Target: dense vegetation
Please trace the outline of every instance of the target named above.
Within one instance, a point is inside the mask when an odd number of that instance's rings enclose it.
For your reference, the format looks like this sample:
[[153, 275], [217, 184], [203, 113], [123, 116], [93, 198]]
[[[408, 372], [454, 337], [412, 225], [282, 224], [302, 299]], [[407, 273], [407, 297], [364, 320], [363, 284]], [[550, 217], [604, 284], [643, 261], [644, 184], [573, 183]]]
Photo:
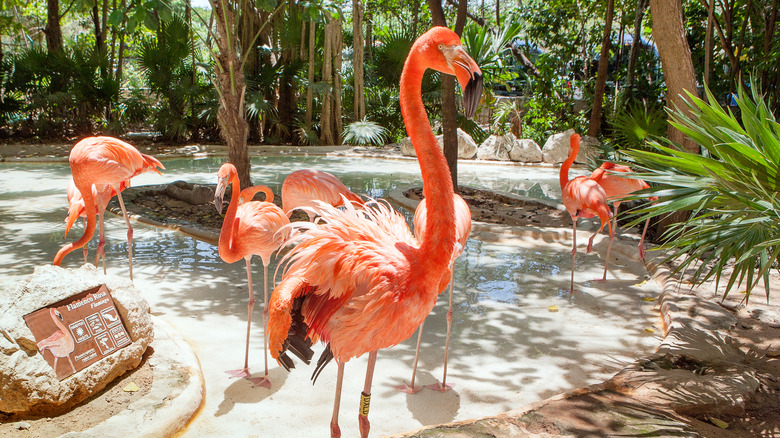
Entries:
[[[51, 0], [44, 2], [6, 2], [0, 17], [0, 126], [3, 137], [72, 138], [100, 132], [118, 135], [134, 130], [155, 131], [164, 141], [220, 141], [217, 115], [221, 97], [215, 85], [216, 30], [211, 8], [191, 7], [190, 3], [151, 0], [143, 2], [74, 2], [67, 5]], [[250, 142], [274, 144], [379, 143], [396, 141], [405, 135], [397, 101], [397, 85], [402, 62], [414, 38], [433, 23], [427, 2], [388, 0], [337, 2], [290, 0], [260, 0], [254, 3], [236, 3], [237, 50], [246, 79], [244, 106]], [[606, 2], [526, 0], [470, 2], [463, 40], [485, 71], [487, 83], [481, 127], [464, 120], [459, 123], [479, 141], [492, 131], [504, 131], [516, 115], [521, 121], [523, 135], [543, 142], [550, 133], [573, 127], [584, 132], [589, 119], [604, 24]], [[762, 89], [774, 93], [770, 102], [777, 102], [780, 58], [780, 39], [771, 37], [777, 7], [772, 1], [734, 0], [716, 6], [712, 48], [702, 44], [708, 27], [705, 1], [683, 1], [688, 38], [699, 84], [705, 80], [719, 103], [728, 104], [745, 71], [755, 74]], [[647, 0], [616, 0], [601, 133], [621, 147], [640, 145], [645, 134], [665, 132], [664, 81], [651, 33], [652, 19]], [[353, 60], [355, 3], [362, 9], [359, 24], [362, 40], [363, 108], [356, 111]], [[425, 86], [425, 100], [435, 117], [441, 96], [439, 78], [433, 75]], [[323, 108], [339, 115], [331, 135], [322, 130]], [[339, 68], [330, 77], [326, 72], [326, 49], [342, 55], [329, 68]], [[521, 101], [497, 106], [494, 100], [502, 95], [522, 95]], [[335, 37], [325, 29], [329, 23], [338, 23], [338, 46], [329, 47]], [[453, 23], [457, 2], [446, 1], [443, 9]], [[641, 37], [635, 60], [631, 59], [635, 28]], [[55, 23], [62, 33], [58, 42], [53, 30]], [[326, 103], [337, 91], [341, 99]], [[711, 57], [711, 67], [705, 71], [705, 59]]]

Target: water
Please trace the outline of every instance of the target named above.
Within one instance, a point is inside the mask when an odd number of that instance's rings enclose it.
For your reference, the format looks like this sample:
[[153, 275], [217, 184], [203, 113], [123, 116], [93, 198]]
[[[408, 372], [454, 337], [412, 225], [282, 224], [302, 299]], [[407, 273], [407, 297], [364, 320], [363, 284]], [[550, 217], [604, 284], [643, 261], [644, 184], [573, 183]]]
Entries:
[[[495, 414], [568, 390], [601, 381], [638, 356], [653, 350], [659, 339], [644, 330], [656, 323], [657, 311], [640, 298], [659, 294], [654, 283], [641, 284], [645, 269], [634, 260], [612, 261], [608, 283], [587, 281], [602, 274], [605, 243], [597, 239], [593, 254], [578, 256], [576, 280], [579, 293], [569, 293], [570, 242], [535, 238], [529, 234], [487, 238], [476, 227], [455, 267], [454, 317], [448, 380], [456, 384], [455, 389], [443, 394], [427, 390], [411, 396], [392, 390], [392, 386], [409, 379], [416, 337], [378, 354], [371, 416], [373, 436], [392, 434], [431, 424]], [[277, 436], [325, 436], [330, 418], [336, 366], [327, 367], [313, 388], [308, 378], [313, 368], [301, 365], [290, 374], [271, 363], [272, 391], [252, 387], [246, 381], [230, 379], [223, 371], [237, 368], [243, 361], [247, 294], [245, 265], [242, 261], [229, 265], [220, 260], [216, 247], [170, 230], [134, 223], [134, 282], [149, 301], [154, 315], [164, 318], [179, 330], [199, 356], [206, 386], [206, 402], [184, 436], [248, 435]], [[36, 265], [50, 264], [60, 246], [79, 237], [82, 227], [76, 225], [66, 240], [62, 237], [67, 206], [65, 191], [70, 172], [67, 163], [34, 164], [0, 162], [0, 287], [31, 273]], [[283, 156], [252, 158], [252, 182], [270, 186], [278, 196], [283, 178], [295, 169], [310, 167], [332, 172], [355, 192], [382, 198], [393, 190], [422, 184], [416, 161], [364, 158]], [[460, 184], [560, 201], [557, 169], [459, 163]], [[429, 384], [441, 378], [446, 321], [446, 300], [444, 296], [426, 321], [417, 384]], [[164, 160], [165, 174], [145, 174], [133, 179], [133, 186], [183, 181], [214, 184], [222, 158]], [[355, 414], [366, 361], [366, 355], [347, 363], [341, 421], [344, 436], [357, 436]], [[126, 229], [123, 219], [109, 214], [106, 221], [108, 274], [128, 277]], [[262, 267], [258, 257], [253, 262], [254, 288], [258, 303], [254, 312], [250, 369], [262, 371]], [[78, 267], [84, 261], [80, 250], [67, 255], [62, 267]], [[308, 402], [300, 409], [302, 397]]]

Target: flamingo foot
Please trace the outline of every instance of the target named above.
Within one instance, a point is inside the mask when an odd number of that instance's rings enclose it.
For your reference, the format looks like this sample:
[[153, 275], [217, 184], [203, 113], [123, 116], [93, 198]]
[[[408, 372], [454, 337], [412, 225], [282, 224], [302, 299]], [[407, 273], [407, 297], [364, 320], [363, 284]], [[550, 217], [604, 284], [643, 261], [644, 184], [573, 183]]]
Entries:
[[339, 427], [337, 423], [333, 422], [332, 421], [330, 425], [331, 433], [331, 438], [340, 438], [341, 436], [341, 432]]
[[422, 386], [416, 386], [412, 387], [406, 384], [407, 383], [403, 383], [400, 385], [394, 386], [394, 390], [395, 389], [401, 392], [409, 394], [414, 394], [418, 392], [422, 389]]
[[605, 283], [607, 280], [604, 278], [597, 278], [590, 280], [593, 282], [601, 283]]
[[639, 252], [640, 260], [644, 261], [645, 259], [645, 251], [643, 246], [639, 246]]
[[263, 387], [267, 389], [271, 389], [272, 385], [270, 379], [266, 376], [262, 376], [264, 377], [247, 378], [254, 386], [259, 387]]
[[427, 385], [424, 387], [441, 392], [445, 392], [451, 390], [454, 385], [453, 383], [449, 383], [443, 384], [440, 382], [436, 382], [435, 384]]
[[230, 370], [229, 370], [225, 372], [231, 376], [231, 377], [242, 378], [248, 378], [250, 374], [248, 368], [242, 368], [244, 369]]
[[370, 424], [368, 419], [367, 416], [360, 414], [359, 417], [359, 427], [361, 438], [367, 438], [369, 434]]

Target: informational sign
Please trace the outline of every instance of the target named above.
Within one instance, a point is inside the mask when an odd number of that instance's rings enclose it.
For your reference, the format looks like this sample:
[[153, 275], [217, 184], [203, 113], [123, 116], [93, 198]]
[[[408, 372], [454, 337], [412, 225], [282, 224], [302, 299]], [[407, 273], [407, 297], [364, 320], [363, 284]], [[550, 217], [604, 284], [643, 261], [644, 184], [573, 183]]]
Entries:
[[35, 337], [39, 351], [55, 371], [57, 378], [61, 380], [89, 366], [104, 357], [130, 344], [131, 340], [105, 284], [96, 287], [82, 292], [24, 316], [25, 322]]

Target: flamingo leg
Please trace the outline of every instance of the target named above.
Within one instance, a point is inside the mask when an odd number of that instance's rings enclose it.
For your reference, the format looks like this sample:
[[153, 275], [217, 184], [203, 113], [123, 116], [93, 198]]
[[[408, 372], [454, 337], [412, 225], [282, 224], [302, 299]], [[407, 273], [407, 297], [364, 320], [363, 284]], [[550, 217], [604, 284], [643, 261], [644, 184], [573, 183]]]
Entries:
[[414, 387], [417, 365], [418, 365], [419, 353], [421, 344], [421, 340], [424, 323], [425, 321], [423, 320], [418, 329], [418, 336], [416, 349], [410, 385], [407, 385], [404, 383], [395, 387], [399, 391], [404, 392], [410, 394], [414, 394], [422, 389], [420, 386]]
[[361, 401], [359, 417], [359, 427], [361, 438], [367, 438], [369, 433], [370, 425], [368, 418], [368, 416], [370, 405], [370, 392], [377, 355], [377, 350], [370, 352], [369, 355], [365, 382], [363, 391], [361, 394]]
[[[82, 248], [82, 250], [84, 258], [84, 262], [85, 264], [88, 263], [88, 244], [85, 244]], [[85, 218], [83, 218], [84, 226], [85, 230], [87, 226], [87, 221], [86, 216]]]
[[[104, 211], [102, 208], [98, 208], [99, 230], [99, 241], [96, 253], [95, 263], [94, 264], [96, 268], [98, 266], [101, 258], [103, 259], [104, 275], [107, 274], [105, 256], [105, 249], [104, 251], [105, 243], [104, 218]], [[102, 202], [101, 196], [98, 192], [98, 204], [99, 206]]]
[[443, 392], [445, 392], [451, 388], [453, 384], [446, 384], [448, 357], [448, 352], [450, 340], [452, 321], [452, 306], [454, 278], [454, 269], [451, 276], [449, 299], [449, 305], [446, 317], [447, 325], [447, 331], [444, 356], [444, 368], [442, 382], [430, 385], [426, 385], [426, 387]]
[[334, 405], [331, 423], [330, 427], [331, 429], [331, 438], [340, 438], [341, 434], [340, 429], [338, 425], [338, 417], [340, 406], [340, 402], [344, 372], [344, 363], [337, 361], [338, 367], [336, 388], [335, 391], [335, 396]]
[[264, 327], [263, 332], [264, 354], [265, 372], [264, 377], [260, 378], [249, 379], [257, 386], [261, 386], [271, 389], [271, 383], [268, 374], [268, 359], [267, 331], [269, 315], [267, 308], [268, 298], [268, 286], [267, 282], [268, 272], [267, 264], [263, 263], [264, 271], [264, 296], [263, 319], [263, 325]]
[[245, 361], [243, 369], [225, 371], [233, 377], [249, 377], [248, 364], [249, 340], [250, 337], [251, 321], [254, 304], [254, 298], [252, 281], [251, 266], [250, 262], [251, 256], [246, 258], [245, 257], [248, 285], [248, 315], [247, 328], [245, 352]]
[[573, 225], [573, 245], [571, 253], [572, 255], [571, 281], [570, 285], [570, 289], [571, 293], [575, 293], [574, 286], [574, 274], [576, 254], [576, 237], [577, 231], [576, 233], [577, 217], [572, 217]]
[[618, 213], [619, 203], [615, 203], [614, 208], [615, 212], [611, 220], [610, 231], [610, 235], [608, 247], [605, 258], [605, 263], [603, 275], [602, 279], [597, 279], [597, 281], [606, 281], [606, 278], [611, 249], [615, 235], [614, 231], [617, 229], [616, 218]]
[[131, 282], [133, 279], [132, 249], [133, 229], [122, 198], [121, 193], [119, 186], [114, 186], [121, 209], [128, 228], [127, 234], [128, 246], [128, 250], [129, 270]]
[[642, 260], [644, 260], [645, 255], [644, 246], [644, 241], [648, 226], [649, 226], [650, 218], [648, 218], [645, 223], [644, 229], [638, 246], [640, 258]]

